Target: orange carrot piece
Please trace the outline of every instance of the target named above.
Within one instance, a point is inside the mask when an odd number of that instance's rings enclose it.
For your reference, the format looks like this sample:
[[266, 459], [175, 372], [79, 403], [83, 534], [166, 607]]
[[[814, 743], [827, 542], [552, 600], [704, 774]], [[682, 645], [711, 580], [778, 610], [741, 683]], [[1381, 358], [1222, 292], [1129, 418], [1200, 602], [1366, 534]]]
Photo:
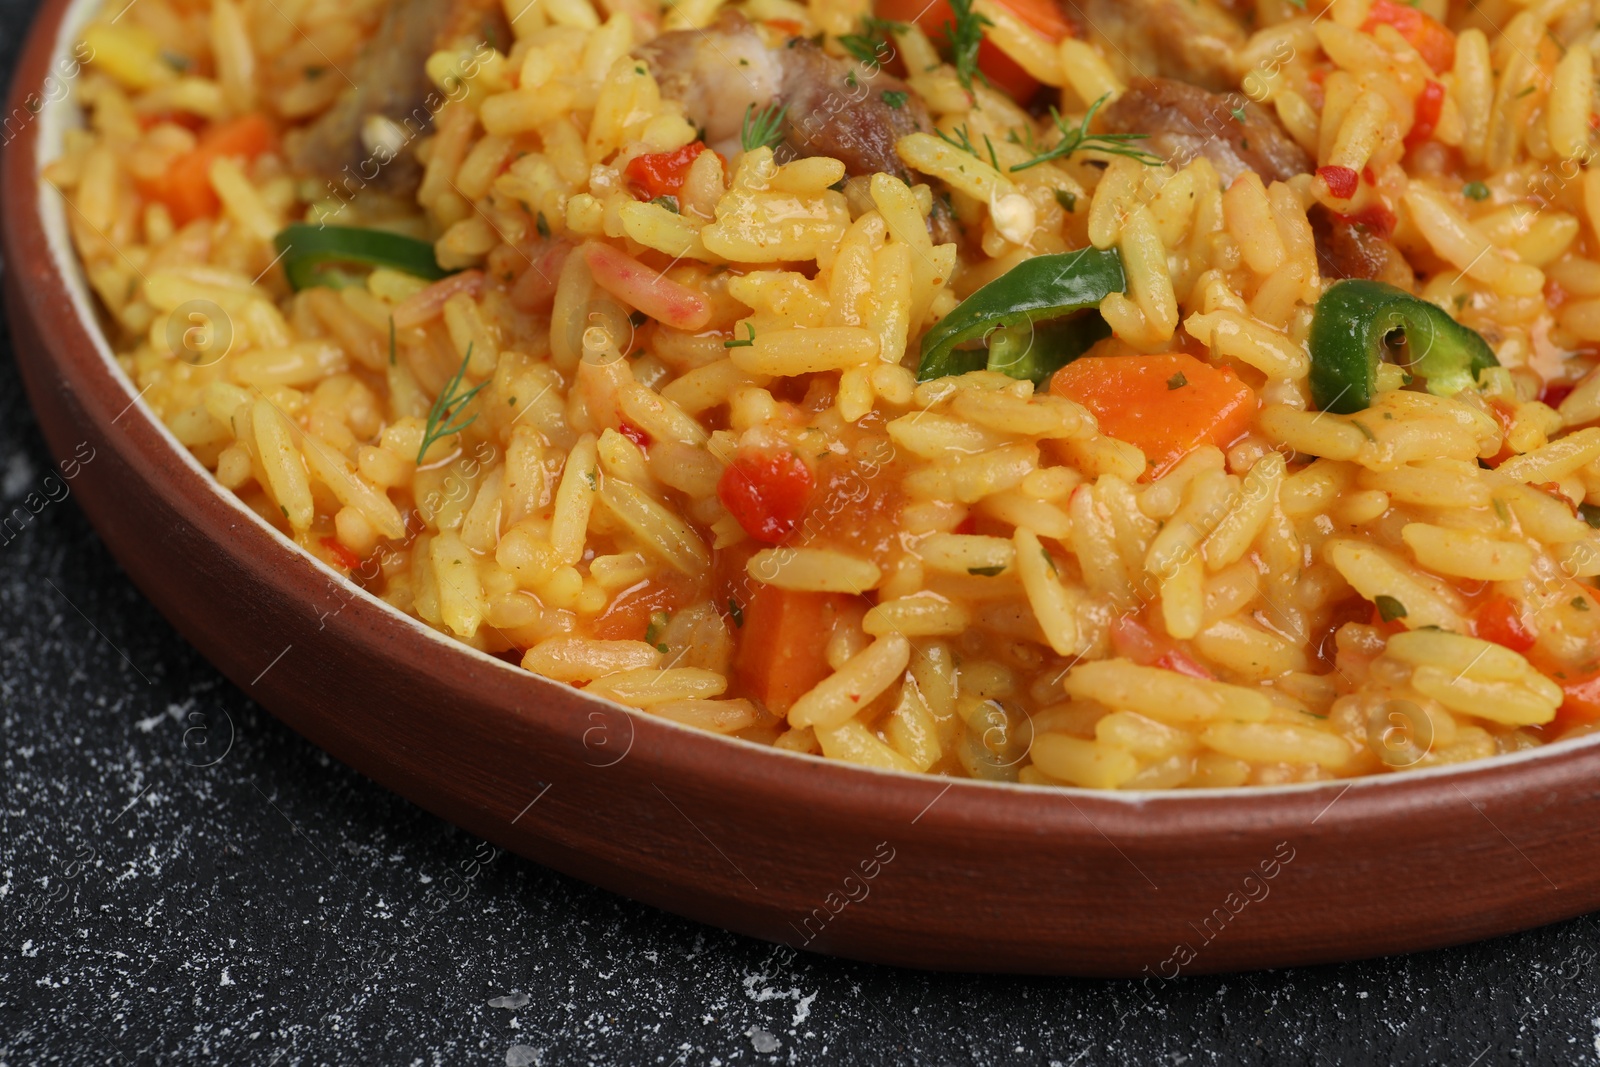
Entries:
[[1456, 35], [1438, 20], [1410, 5], [1389, 0], [1375, 0], [1361, 29], [1369, 33], [1379, 24], [1391, 24], [1408, 43], [1412, 45], [1436, 73], [1442, 73], [1454, 67]]
[[165, 204], [177, 225], [182, 226], [197, 218], [214, 216], [220, 205], [208, 178], [211, 165], [217, 159], [230, 157], [252, 159], [276, 146], [276, 131], [263, 115], [252, 113], [214, 126], [203, 133], [194, 149], [172, 161], [166, 172], [158, 181], [144, 184], [140, 189], [147, 197]]
[[825, 657], [825, 646], [836, 614], [846, 609], [851, 598], [846, 595], [791, 591], [769, 586], [757, 586], [748, 603], [743, 606], [743, 624], [735, 631], [740, 641], [733, 669], [742, 689], [779, 715], [786, 713], [798, 698], [832, 673]]
[[1254, 392], [1228, 368], [1215, 367], [1183, 352], [1152, 355], [1126, 355], [1078, 358], [1053, 375], [1049, 392], [1081, 403], [1097, 417], [1101, 432], [1139, 447], [1150, 463], [1144, 479], [1155, 479], [1193, 449], [1208, 443], [1224, 448], [1248, 431], [1258, 406]]

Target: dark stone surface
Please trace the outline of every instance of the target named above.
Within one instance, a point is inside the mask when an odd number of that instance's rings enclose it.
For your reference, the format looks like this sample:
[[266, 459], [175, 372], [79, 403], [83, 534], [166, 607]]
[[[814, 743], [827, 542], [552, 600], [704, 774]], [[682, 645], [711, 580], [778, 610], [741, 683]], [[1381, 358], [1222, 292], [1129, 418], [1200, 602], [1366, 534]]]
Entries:
[[[1028, 1064], [1349, 1063], [1455, 1064], [1594, 1062], [1600, 1055], [1596, 922], [1592, 917], [1465, 948], [1344, 966], [1164, 982], [1146, 991], [1131, 983], [936, 975], [828, 961], [703, 927], [601, 892], [478, 842], [337, 764], [253, 705], [179, 638], [118, 570], [70, 498], [50, 504], [0, 547], [0, 715], [3, 719], [4, 829], [0, 852], [0, 1067], [39, 1063], [729, 1064], [736, 1063]], [[0, 513], [43, 489], [53, 469], [26, 405], [8, 347], [0, 363]], [[31, 3], [0, 0], [0, 58], [8, 74]], [[1395, 886], [1395, 908], [1414, 907], [1404, 887]]]

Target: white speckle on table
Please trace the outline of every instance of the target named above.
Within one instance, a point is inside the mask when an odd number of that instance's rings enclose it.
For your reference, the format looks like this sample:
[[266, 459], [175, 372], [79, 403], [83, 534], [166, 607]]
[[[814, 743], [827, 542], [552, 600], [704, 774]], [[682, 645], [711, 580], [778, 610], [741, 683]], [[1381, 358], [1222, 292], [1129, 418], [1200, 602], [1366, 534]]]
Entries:
[[516, 1044], [508, 1049], [505, 1056], [506, 1067], [540, 1067], [543, 1062], [543, 1050], [528, 1045]]
[[34, 476], [33, 468], [26, 455], [17, 451], [8, 457], [3, 475], [0, 475], [0, 495], [9, 500], [21, 496]]
[[219, 986], [230, 986], [236, 983], [231, 979], [228, 968], [224, 967], [221, 973], [219, 981]]
[[809, 1017], [812, 1003], [818, 995], [817, 991], [798, 999], [790, 1027], [797, 1027]]
[[529, 1003], [529, 994], [515, 990], [509, 994], [492, 998], [487, 1002], [490, 1007], [510, 1009], [514, 1010], [522, 1007]]
[[752, 1025], [744, 1034], [750, 1039], [753, 1048], [756, 1052], [766, 1054], [778, 1051], [781, 1044], [778, 1038], [771, 1033]]

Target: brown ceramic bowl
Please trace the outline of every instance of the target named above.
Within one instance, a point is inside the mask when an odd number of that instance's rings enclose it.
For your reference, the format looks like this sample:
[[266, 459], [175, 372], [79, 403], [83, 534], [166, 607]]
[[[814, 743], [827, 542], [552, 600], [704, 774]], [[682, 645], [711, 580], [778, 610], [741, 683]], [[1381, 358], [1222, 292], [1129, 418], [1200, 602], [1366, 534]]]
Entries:
[[794, 946], [872, 961], [945, 969], [1148, 976], [1304, 964], [1443, 946], [1535, 926], [1600, 906], [1595, 830], [1600, 823], [1600, 737], [1449, 769], [1311, 786], [1201, 792], [1122, 794], [988, 784], [865, 770], [690, 730], [589, 697], [458, 645], [363, 593], [295, 547], [217, 485], [144, 408], [112, 360], [66, 238], [63, 202], [37, 178], [73, 117], [70, 99], [30, 106], [60, 96], [74, 31], [101, 0], [48, 0], [39, 14], [10, 92], [3, 173], [5, 295], [25, 384], [52, 452], [73, 471], [75, 495], [126, 572], [185, 636], [251, 697], [341, 761], [474, 834], [584, 880], [698, 920]]

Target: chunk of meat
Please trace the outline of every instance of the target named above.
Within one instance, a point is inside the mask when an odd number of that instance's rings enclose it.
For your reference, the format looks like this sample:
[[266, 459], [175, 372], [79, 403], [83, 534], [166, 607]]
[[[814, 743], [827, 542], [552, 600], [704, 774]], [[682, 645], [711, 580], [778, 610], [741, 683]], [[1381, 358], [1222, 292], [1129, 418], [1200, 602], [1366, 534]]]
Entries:
[[1246, 45], [1247, 31], [1238, 17], [1215, 0], [1066, 0], [1066, 12], [1087, 29], [1090, 42], [1101, 44], [1109, 61], [1128, 79], [1169, 77], [1209, 89], [1224, 90], [1237, 86], [1239, 73], [1237, 57]]
[[923, 102], [905, 84], [882, 70], [829, 56], [808, 39], [794, 38], [777, 48], [769, 48], [754, 26], [736, 12], [727, 9], [707, 30], [670, 31], [635, 51], [650, 64], [665, 97], [682, 102], [688, 119], [704, 130], [707, 143], [731, 156], [740, 150], [739, 137], [747, 111], [775, 105], [785, 108], [779, 157], [829, 156], [842, 160], [851, 176], [883, 172], [909, 177], [893, 146], [902, 135], [931, 127]]
[[1180, 167], [1200, 155], [1210, 160], [1226, 185], [1246, 171], [1254, 171], [1267, 183], [1312, 170], [1312, 160], [1269, 113], [1238, 93], [1224, 95], [1168, 78], [1154, 78], [1135, 83], [1099, 114], [1102, 127], [1109, 133], [1145, 133], [1150, 139], [1140, 144]]
[[324, 177], [346, 198], [367, 187], [401, 197], [413, 194], [422, 174], [413, 149], [432, 126], [432, 114], [446, 99], [431, 85], [425, 70], [426, 58], [441, 48], [468, 48], [480, 42], [507, 49], [512, 36], [498, 0], [393, 0], [374, 35], [347, 74], [351, 83], [334, 103], [288, 149], [296, 168]]
[[780, 96], [784, 78], [783, 58], [778, 51], [770, 49], [752, 24], [737, 13], [726, 9], [713, 25], [705, 29], [670, 31], [637, 48], [634, 53], [649, 64], [665, 98], [681, 102], [687, 118], [703, 131], [707, 144], [731, 155], [737, 148], [745, 115], [750, 108], [760, 110]]
[[1308, 213], [1317, 250], [1320, 270], [1325, 276], [1336, 279], [1353, 278], [1382, 281], [1413, 292], [1416, 282], [1415, 272], [1397, 246], [1370, 226], [1338, 215], [1321, 204], [1313, 204]]
[[[909, 180], [909, 173], [895, 152], [895, 143], [906, 134], [932, 128], [921, 98], [910, 92], [904, 83], [881, 70], [832, 58], [807, 39], [784, 50], [784, 75], [781, 96], [787, 106], [785, 147], [797, 156], [828, 156], [840, 159], [851, 176], [886, 172]], [[897, 104], [892, 106], [883, 94], [890, 93]]]

